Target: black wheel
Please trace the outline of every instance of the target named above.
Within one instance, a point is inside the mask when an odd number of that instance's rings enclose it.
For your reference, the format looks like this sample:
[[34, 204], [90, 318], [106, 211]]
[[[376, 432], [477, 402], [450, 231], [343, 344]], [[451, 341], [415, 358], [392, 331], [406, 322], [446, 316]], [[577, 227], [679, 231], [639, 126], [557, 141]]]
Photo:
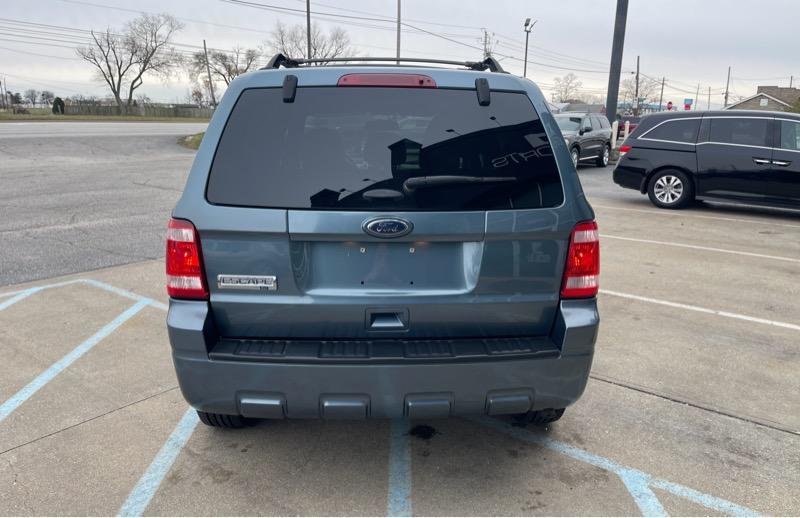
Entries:
[[572, 161], [575, 167], [577, 168], [579, 161], [580, 157], [580, 153], [578, 148], [573, 148], [570, 152]]
[[549, 408], [551, 409], [546, 409], [528, 412], [524, 414], [515, 415], [515, 418], [518, 422], [525, 425], [530, 424], [538, 426], [544, 425], [555, 422], [561, 418], [565, 412], [564, 408], [555, 409]]
[[652, 203], [659, 208], [674, 209], [684, 208], [694, 200], [694, 187], [692, 182], [686, 174], [680, 171], [674, 170], [663, 170], [652, 176], [648, 184], [647, 192]]
[[252, 425], [254, 420], [237, 415], [231, 415], [210, 413], [199, 411], [197, 411], [198, 417], [203, 424], [213, 427], [233, 429], [241, 428]]
[[610, 146], [607, 144], [605, 144], [602, 149], [596, 160], [596, 166], [601, 167], [605, 167], [608, 165], [610, 157]]

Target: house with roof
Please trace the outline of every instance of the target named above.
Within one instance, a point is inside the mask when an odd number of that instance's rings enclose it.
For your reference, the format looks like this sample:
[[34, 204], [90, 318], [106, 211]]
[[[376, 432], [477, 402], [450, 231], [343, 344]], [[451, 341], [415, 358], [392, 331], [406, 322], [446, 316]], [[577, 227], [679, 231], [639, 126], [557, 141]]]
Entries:
[[756, 110], [779, 111], [787, 111], [800, 100], [800, 88], [769, 86], [757, 86], [757, 94], [729, 105], [723, 109], [730, 110]]

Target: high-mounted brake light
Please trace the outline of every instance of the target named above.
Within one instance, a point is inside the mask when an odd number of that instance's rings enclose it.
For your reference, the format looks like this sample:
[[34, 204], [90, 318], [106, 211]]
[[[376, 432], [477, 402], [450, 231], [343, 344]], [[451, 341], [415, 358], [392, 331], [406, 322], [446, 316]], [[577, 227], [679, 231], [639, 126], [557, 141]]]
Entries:
[[436, 83], [430, 76], [419, 74], [368, 73], [358, 73], [354, 74], [347, 74], [340, 77], [336, 86], [359, 86], [382, 87], [433, 88], [437, 87]]
[[621, 145], [619, 149], [619, 156], [621, 157], [623, 156], [632, 149], [632, 146], [628, 145]]
[[166, 245], [166, 259], [167, 291], [170, 297], [188, 299], [208, 299], [208, 292], [203, 273], [202, 258], [198, 233], [191, 222], [183, 220], [171, 219], [168, 225]]
[[591, 221], [577, 224], [571, 233], [569, 247], [561, 292], [561, 299], [589, 298], [596, 296], [598, 292], [598, 284], [600, 260], [599, 236], [597, 222]]

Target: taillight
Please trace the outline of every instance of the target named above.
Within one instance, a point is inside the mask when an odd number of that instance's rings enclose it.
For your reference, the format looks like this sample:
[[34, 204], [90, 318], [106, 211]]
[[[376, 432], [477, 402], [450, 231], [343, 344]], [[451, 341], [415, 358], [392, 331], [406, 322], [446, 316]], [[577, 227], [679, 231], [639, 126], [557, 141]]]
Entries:
[[621, 157], [625, 155], [626, 153], [632, 149], [632, 146], [628, 145], [621, 145], [619, 149], [619, 156]]
[[576, 225], [571, 233], [569, 247], [561, 292], [561, 299], [588, 298], [596, 296], [598, 292], [598, 283], [600, 262], [599, 257], [600, 250], [599, 245], [599, 236], [597, 224], [592, 220], [591, 222], [583, 222]]
[[429, 76], [421, 74], [403, 74], [381, 73], [357, 73], [342, 75], [337, 82], [337, 86], [360, 86], [383, 87], [403, 87], [426, 88], [436, 88], [437, 86], [433, 78]]
[[188, 299], [208, 299], [208, 292], [203, 274], [202, 258], [198, 234], [192, 223], [184, 220], [171, 219], [168, 225], [166, 247], [166, 259], [167, 291], [170, 297]]

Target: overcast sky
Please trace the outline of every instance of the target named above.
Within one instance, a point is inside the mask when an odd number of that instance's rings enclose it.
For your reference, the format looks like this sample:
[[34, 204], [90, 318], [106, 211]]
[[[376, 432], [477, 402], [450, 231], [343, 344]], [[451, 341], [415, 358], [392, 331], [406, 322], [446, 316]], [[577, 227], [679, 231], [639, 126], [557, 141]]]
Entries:
[[[641, 55], [641, 72], [653, 78], [668, 78], [664, 101], [682, 102], [684, 98], [693, 98], [700, 84], [700, 106], [706, 108], [709, 86], [712, 90], [711, 107], [721, 106], [728, 65], [732, 66], [731, 97], [753, 95], [757, 84], [788, 86], [791, 74], [800, 83], [800, 58], [797, 25], [800, 15], [799, 0], [630, 0], [622, 79], [635, 69], [636, 56]], [[278, 20], [288, 24], [304, 23], [304, 16], [236, 5], [220, 0], [38, 0], [34, 2], [5, 2], [0, 13], [0, 77], [5, 77], [9, 91], [49, 89], [62, 96], [77, 94], [105, 96], [108, 91], [93, 80], [91, 68], [75, 56], [74, 43], [83, 33], [66, 29], [91, 29], [120, 28], [139, 11], [172, 13], [186, 25], [174, 41], [186, 45], [201, 45], [204, 37], [210, 47], [228, 49], [234, 46], [257, 47], [263, 44]], [[403, 21], [457, 42], [405, 28], [402, 34], [402, 53], [407, 56], [479, 60], [483, 27], [493, 34], [494, 50], [507, 70], [521, 75], [524, 39], [523, 22], [526, 16], [538, 21], [531, 35], [528, 75], [547, 92], [555, 77], [574, 71], [587, 93], [604, 93], [607, 85], [616, 0], [527, 1], [517, 0], [402, 0]], [[393, 55], [396, 37], [392, 23], [322, 16], [326, 13], [359, 17], [394, 18], [397, 0], [311, 0], [313, 18], [326, 28], [339, 26], [347, 30], [356, 49], [362, 55]], [[190, 88], [187, 77], [179, 76], [166, 84], [149, 77], [139, 91], [155, 100], [167, 102], [184, 101]], [[306, 0], [251, 0], [255, 3], [304, 10]], [[59, 27], [22, 25], [17, 22], [31, 22]]]

